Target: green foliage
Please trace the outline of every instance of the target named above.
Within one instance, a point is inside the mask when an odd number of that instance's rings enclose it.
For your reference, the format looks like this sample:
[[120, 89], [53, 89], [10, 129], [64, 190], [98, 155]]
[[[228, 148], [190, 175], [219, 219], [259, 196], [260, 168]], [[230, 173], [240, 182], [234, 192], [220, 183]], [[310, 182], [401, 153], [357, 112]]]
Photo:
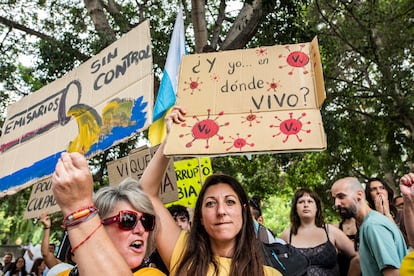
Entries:
[[290, 222], [290, 217], [289, 217], [291, 205], [290, 200], [291, 202], [291, 197], [287, 195], [275, 196], [277, 195], [271, 195], [267, 200], [263, 202], [262, 211], [262, 215], [264, 219], [264, 225], [270, 229], [271, 229], [274, 234], [279, 237], [283, 230], [289, 226]]
[[327, 97], [322, 113], [328, 140], [328, 153], [327, 157], [328, 177], [337, 178], [344, 175], [354, 175], [363, 180], [374, 175], [382, 177], [389, 175], [389, 180], [394, 186], [399, 176], [409, 170], [408, 156], [412, 156], [413, 149], [412, 136], [412, 96], [412, 86], [405, 85], [412, 82], [413, 69], [412, 64], [413, 36], [413, 24], [409, 22], [413, 13], [413, 1], [381, 1], [373, 2], [359, 1], [347, 2], [339, 1], [335, 4], [330, 1], [317, 1], [314, 9], [309, 18], [318, 29], [323, 59]]
[[[249, 155], [213, 157], [213, 170], [236, 176], [243, 184], [249, 195], [259, 195], [264, 201], [265, 224], [279, 234], [288, 224], [288, 210], [292, 194], [298, 187], [308, 187], [316, 190], [323, 200], [325, 213], [329, 221], [336, 221], [337, 217], [331, 207], [333, 203], [329, 191], [331, 183], [342, 176], [355, 175], [362, 181], [371, 176], [385, 177], [394, 186], [401, 175], [409, 170], [414, 152], [413, 134], [414, 128], [414, 57], [413, 53], [414, 41], [414, 2], [410, 0], [344, 1], [321, 0], [315, 1], [265, 1], [265, 15], [258, 24], [259, 29], [245, 47], [306, 42], [318, 35], [327, 96], [321, 110], [328, 146], [327, 150], [320, 152]], [[83, 2], [70, 0], [48, 1], [23, 1], [0, 2], [0, 15], [37, 31], [36, 35], [14, 30], [8, 26], [0, 25], [0, 31], [3, 35], [0, 45], [0, 124], [2, 126], [6, 106], [59, 77], [105, 47], [113, 41], [112, 37], [96, 30]], [[185, 4], [185, 23], [188, 49], [191, 53], [195, 43], [189, 1], [126, 1], [117, 1], [119, 13], [106, 13], [110, 28], [118, 37], [145, 19], [150, 19], [155, 76], [159, 77], [163, 69], [175, 18], [176, 7], [181, 2]], [[13, 242], [19, 237], [33, 241], [38, 239], [38, 223], [20, 220], [29, 194], [23, 191], [3, 199], [0, 208], [0, 238]], [[108, 150], [90, 161], [97, 187], [107, 184], [105, 162], [124, 156], [142, 137]], [[209, 1], [205, 8], [209, 43], [216, 39], [218, 49], [235, 19], [234, 15], [226, 14], [228, 20], [216, 25], [219, 1]], [[17, 57], [23, 54], [31, 56], [33, 65], [22, 65]], [[58, 216], [53, 224], [55, 231], [60, 233]]]
[[10, 229], [12, 225], [13, 221], [13, 218], [11, 217], [6, 217], [6, 212], [5, 210], [1, 210], [0, 213], [0, 218], [3, 218], [1, 219], [0, 220], [0, 229], [2, 229], [2, 231], [0, 233], [0, 240], [2, 243], [3, 244], [7, 243], [8, 238], [10, 235]]

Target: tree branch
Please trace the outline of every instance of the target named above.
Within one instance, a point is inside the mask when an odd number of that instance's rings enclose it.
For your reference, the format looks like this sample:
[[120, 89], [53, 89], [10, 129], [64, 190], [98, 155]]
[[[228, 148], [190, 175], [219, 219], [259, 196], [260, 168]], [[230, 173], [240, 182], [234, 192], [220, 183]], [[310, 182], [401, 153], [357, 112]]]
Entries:
[[84, 0], [84, 4], [94, 24], [95, 28], [103, 43], [103, 46], [107, 46], [113, 42], [117, 39], [115, 33], [110, 26], [106, 16], [104, 12], [104, 6], [101, 0]]
[[205, 0], [192, 0], [192, 8], [191, 12], [193, 27], [194, 27], [195, 43], [195, 53], [199, 53], [203, 52], [203, 48], [207, 45], [207, 40], [208, 34], [206, 25], [205, 14]]
[[104, 7], [110, 14], [114, 19], [117, 25], [121, 28], [122, 32], [128, 32], [133, 27], [128, 21], [122, 13], [122, 7], [113, 0], [108, 0], [108, 4]]
[[222, 50], [226, 50], [239, 49], [245, 46], [257, 32], [262, 16], [267, 14], [269, 10], [270, 11], [274, 9], [276, 5], [276, 1], [267, 1], [265, 6], [264, 4], [264, 0], [255, 0], [250, 4], [245, 2], [241, 10], [234, 23], [230, 29], [223, 43], [220, 48]]
[[225, 19], [225, 14], [226, 2], [225, 0], [221, 0], [220, 2], [219, 13], [216, 21], [210, 45], [214, 49], [216, 49], [218, 43], [219, 37], [220, 32], [222, 24]]
[[[27, 27], [20, 24], [16, 22], [0, 16], [0, 24], [6, 25], [12, 29], [16, 29], [28, 34], [31, 35], [35, 36], [43, 40], [48, 42], [53, 45], [56, 45], [58, 48], [61, 43], [53, 37], [50, 36]], [[73, 52], [76, 53], [76, 57], [80, 60], [83, 61], [87, 60], [90, 56], [85, 55], [79, 51], [79, 50], [72, 47]]]
[[4, 25], [8, 26], [11, 28], [16, 29], [28, 34], [33, 35], [41, 39], [48, 41], [56, 41], [54, 38], [47, 35], [34, 30], [20, 24], [16, 22], [0, 16], [0, 23]]

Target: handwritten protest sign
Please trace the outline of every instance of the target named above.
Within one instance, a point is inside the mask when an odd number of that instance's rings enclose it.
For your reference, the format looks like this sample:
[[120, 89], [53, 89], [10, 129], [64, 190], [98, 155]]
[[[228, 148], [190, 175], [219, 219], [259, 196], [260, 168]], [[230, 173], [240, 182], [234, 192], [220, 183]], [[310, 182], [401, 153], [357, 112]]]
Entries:
[[114, 145], [127, 139], [139, 131], [146, 129], [152, 121], [153, 84], [151, 42], [148, 21], [145, 21], [98, 54], [75, 69], [69, 72], [62, 77], [16, 103], [8, 107], [7, 118], [3, 126], [0, 142], [0, 164], [8, 164], [0, 166], [0, 191], [5, 192], [49, 175], [53, 172], [57, 161], [63, 151], [80, 152], [90, 157]]
[[175, 204], [183, 205], [184, 206], [194, 208], [197, 199], [203, 183], [204, 183], [205, 178], [213, 173], [211, 162], [210, 158], [204, 157], [202, 158], [195, 158], [177, 161], [174, 162], [175, 172], [177, 177], [178, 193], [178, 200], [166, 205], [169, 206]]
[[[117, 185], [125, 178], [130, 177], [139, 180], [152, 157], [159, 146], [150, 148], [144, 147], [131, 151], [127, 157], [121, 158], [114, 161], [108, 162], [107, 166], [110, 185]], [[32, 191], [24, 215], [23, 219], [37, 218], [42, 212], [46, 211], [50, 214], [60, 211], [60, 208], [57, 204], [52, 191], [52, 180], [50, 176], [44, 179], [39, 181], [32, 185]], [[160, 191], [160, 196], [163, 202], [167, 203], [175, 201], [179, 199], [178, 197], [180, 189], [177, 185], [176, 173], [172, 159], [170, 161], [163, 180]], [[184, 179], [190, 177], [189, 172], [182, 171], [179, 176]], [[211, 164], [210, 167], [204, 170], [205, 173], [211, 172]], [[193, 167], [191, 173], [197, 173]], [[194, 193], [193, 191], [188, 194]]]
[[[145, 146], [130, 152], [128, 156], [112, 161], [107, 163], [108, 174], [110, 185], [118, 185], [124, 178], [130, 177], [139, 180], [148, 164], [159, 146], [149, 148]], [[163, 203], [169, 203], [178, 199], [178, 194], [177, 181], [173, 161], [171, 158], [163, 179], [160, 190], [159, 195]]]
[[23, 219], [38, 218], [42, 212], [46, 211], [50, 214], [60, 211], [60, 208], [57, 203], [54, 197], [52, 190], [52, 181], [51, 177], [49, 177], [40, 181], [39, 181], [32, 185], [32, 189], [30, 197], [24, 214]]
[[165, 155], [213, 155], [218, 154], [256, 152], [282, 152], [291, 151], [322, 150], [326, 148], [326, 139], [319, 110], [325, 98], [325, 92], [317, 38], [310, 43], [306, 43], [210, 53], [189, 55], [183, 56], [180, 71], [177, 94], [177, 104], [186, 108], [186, 122], [180, 125], [173, 125], [167, 141]]

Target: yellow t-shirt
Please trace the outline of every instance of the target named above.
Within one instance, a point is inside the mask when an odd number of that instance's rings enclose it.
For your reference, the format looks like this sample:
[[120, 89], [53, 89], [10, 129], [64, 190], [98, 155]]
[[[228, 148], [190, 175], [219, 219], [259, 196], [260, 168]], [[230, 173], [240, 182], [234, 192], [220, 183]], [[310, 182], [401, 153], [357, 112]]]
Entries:
[[[184, 252], [185, 248], [188, 238], [188, 231], [182, 231], [176, 244], [173, 252], [170, 264], [171, 271], [170, 275], [175, 275], [176, 271], [175, 270], [182, 254]], [[231, 265], [232, 259], [223, 257], [216, 257], [219, 265], [219, 276], [229, 276]], [[265, 276], [281, 276], [282, 274], [277, 270], [273, 268], [268, 266], [264, 266], [264, 272]], [[207, 274], [208, 276], [213, 275], [214, 269], [212, 263]]]
[[165, 274], [158, 269], [150, 267], [147, 267], [140, 269], [133, 274], [135, 276], [165, 276]]
[[414, 251], [412, 251], [412, 252], [405, 256], [403, 260], [402, 261], [400, 268], [400, 275], [403, 276], [410, 276], [414, 275]]
[[[135, 273], [132, 274], [135, 276], [165, 276], [165, 274], [159, 270], [155, 268], [147, 267], [137, 270]], [[69, 270], [66, 270], [55, 275], [60, 276], [68, 276], [71, 270], [72, 269], [67, 269]]]

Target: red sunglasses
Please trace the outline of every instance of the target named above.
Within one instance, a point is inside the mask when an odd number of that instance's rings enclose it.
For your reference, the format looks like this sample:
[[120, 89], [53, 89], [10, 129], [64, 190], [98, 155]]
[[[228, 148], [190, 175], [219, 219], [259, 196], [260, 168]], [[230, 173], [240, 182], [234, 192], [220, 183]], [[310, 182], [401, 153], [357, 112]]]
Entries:
[[145, 231], [150, 231], [154, 230], [155, 224], [155, 216], [150, 214], [144, 213], [140, 216], [137, 212], [130, 210], [122, 210], [116, 215], [102, 220], [102, 225], [108, 225], [113, 223], [118, 222], [118, 227], [123, 230], [130, 230], [134, 229], [139, 219]]

